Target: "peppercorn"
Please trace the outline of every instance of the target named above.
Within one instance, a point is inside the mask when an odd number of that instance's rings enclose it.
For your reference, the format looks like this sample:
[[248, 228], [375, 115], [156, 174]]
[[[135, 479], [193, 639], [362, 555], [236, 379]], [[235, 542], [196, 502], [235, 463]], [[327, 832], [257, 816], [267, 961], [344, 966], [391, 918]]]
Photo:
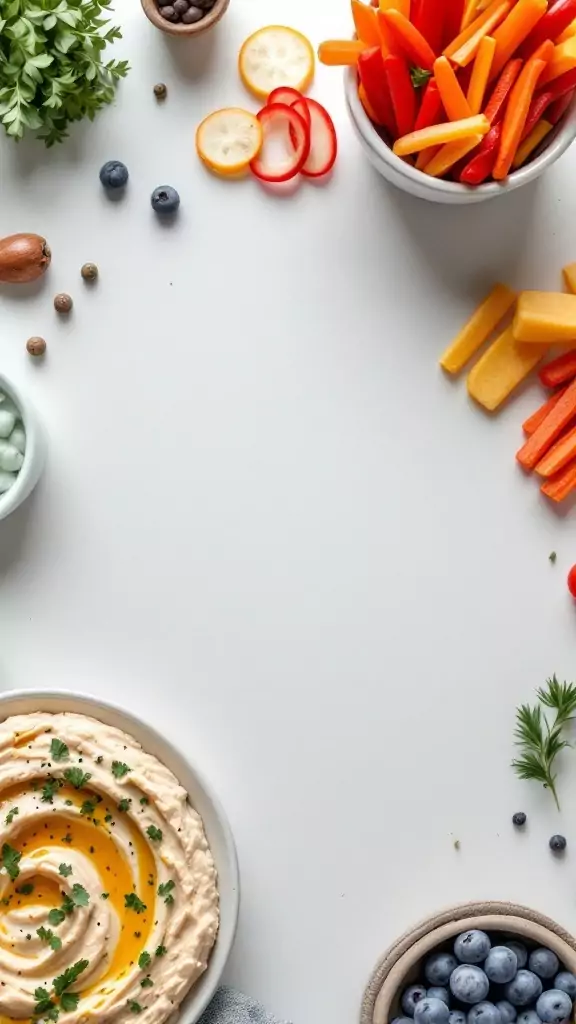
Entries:
[[26, 343], [27, 352], [32, 356], [37, 357], [44, 356], [46, 349], [46, 341], [41, 337], [35, 336], [28, 339]]
[[527, 818], [526, 814], [523, 812], [518, 812], [514, 814], [512, 819], [514, 826], [518, 827], [522, 827], [525, 825]]
[[67, 293], [60, 293], [54, 297], [54, 307], [57, 312], [65, 315], [71, 311], [73, 304], [72, 298]]
[[157, 99], [162, 100], [166, 98], [167, 94], [167, 86], [163, 83], [157, 83], [154, 87], [153, 91]]
[[91, 262], [87, 262], [82, 266], [81, 270], [81, 274], [82, 278], [86, 281], [94, 281], [98, 276], [98, 269], [97, 265]]

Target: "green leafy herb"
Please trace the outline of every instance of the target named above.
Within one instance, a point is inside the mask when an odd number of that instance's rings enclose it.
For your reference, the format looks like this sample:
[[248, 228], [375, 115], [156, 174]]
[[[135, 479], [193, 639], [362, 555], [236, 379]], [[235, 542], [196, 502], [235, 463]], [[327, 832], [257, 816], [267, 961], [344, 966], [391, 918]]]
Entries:
[[56, 738], [51, 739], [50, 752], [51, 759], [56, 762], [61, 762], [67, 760], [69, 757], [69, 748], [64, 742]]
[[159, 945], [156, 949], [155, 954], [155, 956], [160, 958], [161, 957], [165, 956], [167, 952], [167, 948], [163, 945]]
[[144, 796], [140, 798], [140, 804], [144, 806], [149, 804], [149, 800], [148, 797]]
[[64, 992], [61, 997], [61, 1008], [63, 1012], [71, 1012], [77, 1009], [80, 997], [78, 993]]
[[52, 931], [41, 926], [36, 932], [41, 941], [47, 942], [54, 951], [59, 951], [63, 945], [61, 939], [52, 932]]
[[64, 777], [74, 788], [79, 789], [84, 788], [91, 777], [91, 773], [84, 773], [79, 767], [71, 767], [73, 768], [66, 769], [64, 773]]
[[89, 893], [87, 891], [81, 884], [75, 883], [72, 888], [71, 897], [74, 906], [79, 907], [84, 907], [88, 906], [90, 899]]
[[[576, 684], [559, 683], [555, 675], [547, 681], [545, 687], [537, 690], [537, 696], [540, 703], [533, 706], [522, 705], [517, 710], [515, 741], [522, 755], [512, 761], [512, 766], [520, 778], [539, 782], [552, 793], [558, 809], [560, 808], [556, 786], [557, 775], [553, 771], [556, 756], [569, 745], [564, 736], [564, 729], [574, 718], [576, 710]], [[542, 706], [556, 713], [550, 721], [542, 710]]]
[[68, 877], [72, 874], [73, 870], [71, 865], [68, 865], [62, 862], [59, 866], [59, 874], [63, 877]]
[[11, 825], [13, 821], [15, 816], [19, 814], [19, 807], [15, 807], [10, 810], [6, 816], [5, 823], [7, 826]]
[[143, 1008], [136, 1000], [128, 1000], [128, 1007], [130, 1011], [135, 1014], [138, 1014], [142, 1012]]
[[81, 815], [93, 816], [96, 810], [97, 803], [96, 799], [88, 799], [83, 802], [80, 811]]
[[551, 564], [555, 564], [557, 560], [557, 555], [556, 551], [552, 551], [549, 555], [549, 560]]
[[4, 843], [2, 847], [2, 864], [11, 879], [14, 880], [19, 876], [19, 864], [22, 854], [8, 844]]
[[67, 138], [69, 123], [86, 118], [93, 120], [98, 111], [113, 100], [117, 81], [125, 77], [129, 69], [127, 61], [106, 60], [103, 52], [108, 44], [122, 37], [120, 30], [101, 16], [108, 6], [108, 0], [91, 0], [85, 3], [53, 0], [8, 0], [1, 5], [0, 64], [0, 118], [8, 135], [19, 140], [27, 130], [37, 131], [48, 147]]
[[24, 895], [30, 895], [34, 890], [34, 885], [31, 883], [25, 883], [15, 889], [16, 893]]
[[125, 908], [134, 910], [138, 915], [147, 909], [147, 905], [140, 900], [136, 893], [125, 894]]
[[410, 74], [413, 87], [417, 89], [426, 85], [431, 76], [432, 72], [419, 67], [411, 67]]
[[146, 976], [146, 977], [142, 979], [140, 983], [142, 988], [145, 988], [152, 987], [154, 983], [152, 979], [148, 976]]
[[54, 797], [63, 784], [60, 779], [49, 778], [42, 787], [41, 798], [42, 801], [52, 803]]
[[146, 829], [146, 833], [152, 841], [161, 841], [163, 837], [163, 834], [161, 830], [152, 825]]
[[175, 884], [173, 880], [168, 880], [168, 881], [159, 885], [158, 890], [158, 895], [163, 898], [166, 905], [170, 905], [174, 903], [174, 897], [171, 892], [175, 888]]
[[138, 961], [138, 965], [140, 969], [145, 970], [150, 964], [152, 959], [150, 954], [145, 950], [140, 954]]
[[48, 917], [48, 921], [53, 927], [57, 927], [64, 921], [66, 916], [65, 912], [58, 908], [54, 908], [49, 911]]
[[101, 894], [101, 898], [105, 900], [107, 900], [109, 897], [109, 893], [107, 892], [102, 892]]
[[61, 996], [64, 991], [76, 982], [81, 973], [83, 973], [89, 965], [89, 960], [83, 959], [78, 961], [72, 966], [68, 967], [64, 972], [53, 980], [54, 991], [57, 997]]
[[104, 820], [107, 823], [111, 822], [113, 818], [112, 814], [109, 813], [105, 815]]
[[114, 760], [112, 763], [111, 770], [115, 778], [119, 779], [125, 777], [132, 769], [127, 765], [125, 763]]
[[37, 987], [34, 992], [35, 1005], [34, 1010], [34, 1015], [53, 1021], [58, 1021], [59, 1012], [58, 1008], [51, 998], [49, 993], [45, 988]]
[[118, 811], [123, 812], [127, 812], [129, 809], [131, 802], [132, 802], [130, 798], [122, 798], [118, 804]]
[[67, 843], [68, 844], [72, 844], [73, 838], [71, 834], [67, 833], [62, 837], [62, 841]]

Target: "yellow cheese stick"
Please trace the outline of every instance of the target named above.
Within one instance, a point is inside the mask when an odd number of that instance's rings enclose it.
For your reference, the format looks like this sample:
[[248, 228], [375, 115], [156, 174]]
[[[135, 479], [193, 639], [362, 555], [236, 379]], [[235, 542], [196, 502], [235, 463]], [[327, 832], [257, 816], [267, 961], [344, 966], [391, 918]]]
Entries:
[[453, 374], [458, 373], [475, 353], [484, 343], [506, 314], [511, 308], [516, 299], [516, 294], [505, 285], [497, 284], [486, 298], [478, 307], [456, 337], [443, 354], [440, 360], [440, 365], [449, 373]]
[[508, 328], [504, 333], [500, 335], [481, 357], [468, 375], [467, 386], [470, 396], [490, 412], [496, 410], [511, 393], [525, 378], [545, 355], [549, 346], [545, 345], [525, 344], [515, 341], [512, 328]]
[[513, 326], [514, 336], [519, 341], [530, 343], [566, 344], [572, 347], [576, 344], [576, 295], [557, 292], [526, 291], [520, 294]]
[[563, 268], [563, 274], [566, 285], [568, 289], [571, 293], [576, 293], [576, 263], [569, 264]]

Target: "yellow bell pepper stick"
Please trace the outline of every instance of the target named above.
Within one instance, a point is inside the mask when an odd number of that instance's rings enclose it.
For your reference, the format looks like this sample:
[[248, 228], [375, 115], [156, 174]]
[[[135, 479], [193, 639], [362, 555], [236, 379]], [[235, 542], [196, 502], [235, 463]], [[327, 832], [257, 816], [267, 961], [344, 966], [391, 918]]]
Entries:
[[554, 125], [542, 118], [535, 126], [519, 147], [513, 161], [512, 166], [514, 170], [523, 165], [533, 152], [552, 130]]
[[433, 177], [441, 177], [449, 171], [451, 167], [466, 156], [481, 142], [482, 136], [477, 134], [466, 138], [453, 141], [442, 146], [440, 150], [424, 168], [424, 173]]
[[572, 36], [564, 42], [556, 46], [552, 56], [538, 83], [539, 87], [548, 83], [568, 71], [572, 70], [576, 65], [576, 36]]
[[500, 74], [504, 66], [521, 44], [525, 40], [547, 9], [547, 0], [518, 0], [505, 21], [495, 30], [494, 35], [496, 42], [496, 51], [492, 65], [491, 76], [493, 78]]
[[567, 27], [555, 41], [557, 45], [564, 42], [576, 34], [576, 19]]
[[466, 30], [478, 15], [478, 4], [477, 0], [466, 0], [460, 27], [460, 31]]
[[472, 114], [478, 114], [482, 110], [484, 98], [496, 47], [495, 39], [489, 35], [482, 39], [477, 52], [473, 68], [467, 95], [467, 100]]
[[493, 31], [508, 14], [512, 6], [511, 0], [494, 0], [480, 15], [448, 45], [443, 52], [446, 57], [463, 66], [473, 60], [481, 40], [485, 36], [493, 33]]
[[434, 76], [443, 105], [449, 120], [454, 121], [460, 120], [471, 116], [472, 112], [465, 95], [447, 58], [443, 56], [436, 59], [434, 63]]
[[379, 8], [382, 12], [393, 9], [404, 15], [408, 19], [410, 19], [411, 0], [379, 0]]
[[500, 322], [510, 310], [516, 301], [516, 293], [503, 284], [496, 284], [492, 290], [474, 311], [469, 319], [442, 355], [440, 359], [440, 364], [445, 371], [451, 374], [458, 373], [487, 340]]
[[484, 115], [480, 114], [475, 116], [457, 121], [444, 123], [416, 131], [400, 138], [394, 143], [393, 151], [396, 155], [401, 156], [419, 152], [424, 149], [476, 135], [484, 135], [490, 130], [490, 124]]

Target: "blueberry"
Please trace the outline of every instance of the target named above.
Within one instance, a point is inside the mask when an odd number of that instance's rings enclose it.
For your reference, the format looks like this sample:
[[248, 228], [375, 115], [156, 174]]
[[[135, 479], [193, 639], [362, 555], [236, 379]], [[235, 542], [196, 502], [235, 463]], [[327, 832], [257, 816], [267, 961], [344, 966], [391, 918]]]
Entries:
[[542, 992], [542, 983], [539, 977], [530, 971], [521, 969], [513, 980], [507, 984], [505, 991], [506, 999], [516, 1006], [526, 1006], [536, 1000]]
[[416, 1003], [426, 997], [426, 989], [420, 985], [413, 985], [406, 989], [402, 996], [401, 1003], [402, 1009], [405, 1015], [409, 1017], [413, 1017]]
[[490, 940], [487, 934], [478, 930], [470, 930], [457, 937], [454, 946], [454, 951], [456, 956], [462, 963], [471, 964], [477, 964], [486, 959], [491, 946]]
[[554, 981], [554, 988], [566, 992], [573, 1001], [576, 997], [576, 975], [567, 971], [563, 971], [557, 975]]
[[537, 1013], [541, 1020], [548, 1024], [558, 1024], [571, 1016], [572, 1008], [572, 1000], [566, 992], [556, 989], [550, 989], [542, 994], [537, 1001], [536, 1008]]
[[437, 998], [430, 998], [426, 997], [416, 1003], [414, 1014], [414, 1020], [415, 1024], [447, 1024], [449, 1015], [449, 1010], [447, 1005], [444, 1001]]
[[467, 1020], [468, 1024], [501, 1024], [501, 1020], [499, 1011], [495, 1005], [491, 1002], [483, 1001], [472, 1007], [468, 1014]]
[[101, 167], [99, 174], [100, 180], [103, 186], [110, 189], [116, 189], [124, 187], [128, 181], [129, 173], [126, 165], [119, 161], [115, 160], [110, 160]]
[[529, 969], [543, 979], [551, 979], [558, 972], [559, 966], [559, 960], [555, 953], [546, 948], [539, 948], [532, 951], [529, 957]]
[[525, 946], [521, 943], [511, 939], [504, 944], [515, 953], [519, 970], [525, 967], [528, 961], [528, 952]]
[[435, 998], [439, 999], [443, 1001], [449, 1006], [450, 999], [449, 992], [447, 988], [443, 986], [432, 986], [427, 991], [427, 998]]
[[517, 827], [521, 827], [525, 825], [527, 818], [526, 814], [523, 812], [518, 812], [513, 815], [512, 822]]
[[450, 1012], [448, 1020], [448, 1024], [466, 1024], [467, 1019], [466, 1014], [462, 1011], [458, 1010], [454, 1010]]
[[563, 852], [566, 848], [567, 842], [565, 837], [561, 835], [554, 835], [549, 841], [549, 845], [551, 850], [555, 852]]
[[172, 186], [160, 186], [154, 190], [151, 196], [151, 204], [155, 212], [161, 214], [173, 214], [177, 211], [180, 204], [180, 198], [178, 192]]
[[518, 963], [515, 953], [509, 947], [503, 946], [494, 946], [489, 952], [484, 964], [484, 970], [491, 982], [502, 984], [509, 982], [515, 977], [518, 969]]
[[450, 989], [455, 997], [465, 1003], [475, 1004], [485, 1000], [489, 990], [489, 981], [484, 971], [478, 967], [464, 964], [457, 967], [450, 977]]
[[535, 1010], [530, 1009], [522, 1012], [518, 1015], [517, 1019], [516, 1024], [542, 1024], [541, 1020]]
[[512, 1024], [516, 1020], [517, 1014], [516, 1008], [511, 1003], [506, 1000], [502, 1000], [496, 1003], [496, 1005], [500, 1012], [501, 1020], [502, 1024]]
[[445, 952], [438, 952], [431, 955], [426, 961], [424, 967], [424, 972], [426, 980], [433, 985], [442, 986], [448, 983], [451, 974], [458, 964], [455, 958], [451, 953]]

